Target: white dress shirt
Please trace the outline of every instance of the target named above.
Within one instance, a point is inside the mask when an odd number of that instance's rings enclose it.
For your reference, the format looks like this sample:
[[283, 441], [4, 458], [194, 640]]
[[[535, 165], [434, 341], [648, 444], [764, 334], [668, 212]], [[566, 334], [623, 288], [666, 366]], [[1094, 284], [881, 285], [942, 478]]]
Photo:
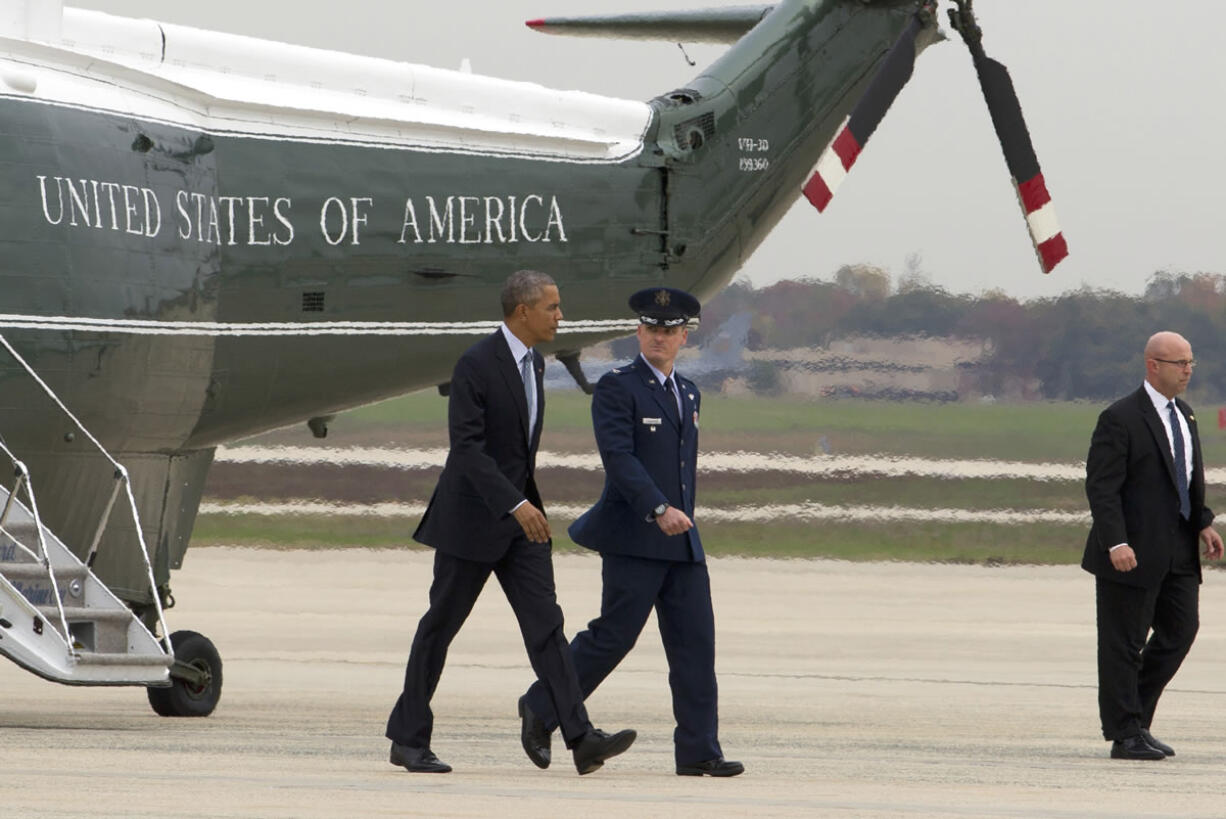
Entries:
[[641, 353], [640, 357], [644, 363], [657, 378], [662, 387], [665, 386], [666, 382], [671, 382], [672, 390], [675, 402], [677, 406], [679, 420], [682, 416], [682, 403], [679, 389], [675, 379], [675, 368], [667, 376], [648, 361]]
[[[1149, 382], [1145, 381], [1144, 386], [1156, 410], [1166, 432], [1169, 451], [1174, 459], [1174, 446], [1170, 421], [1170, 414], [1166, 405], [1174, 399], [1168, 399], [1156, 390]], [[1187, 482], [1190, 488], [1192, 476], [1192, 441], [1188, 424], [1186, 419], [1176, 403], [1174, 412], [1178, 418], [1184, 443], [1184, 462], [1183, 466]]]
[[[522, 374], [522, 365], [523, 357], [531, 351], [509, 328], [504, 322], [499, 326], [508, 345], [513, 359], [516, 363], [517, 370]], [[528, 434], [530, 442], [536, 423], [536, 417], [529, 418]], [[528, 411], [534, 415], [535, 404], [529, 397], [528, 402]], [[525, 503], [528, 499], [523, 499], [510, 510], [512, 513]], [[529, 389], [535, 390], [535, 375], [531, 385], [525, 383], [525, 392]]]

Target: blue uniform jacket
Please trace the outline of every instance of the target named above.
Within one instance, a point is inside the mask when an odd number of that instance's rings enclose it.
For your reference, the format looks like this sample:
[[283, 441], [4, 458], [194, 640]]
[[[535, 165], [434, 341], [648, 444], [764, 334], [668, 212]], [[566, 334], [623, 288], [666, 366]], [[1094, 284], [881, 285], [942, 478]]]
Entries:
[[640, 357], [603, 375], [595, 389], [591, 408], [596, 441], [607, 476], [598, 502], [567, 529], [574, 542], [603, 553], [676, 561], [701, 562], [705, 560], [697, 525], [686, 533], [668, 537], [650, 517], [653, 510], [665, 501], [694, 518], [698, 424], [701, 396], [695, 384], [676, 373], [674, 377], [681, 395], [681, 426], [674, 423], [665, 403], [674, 400]]

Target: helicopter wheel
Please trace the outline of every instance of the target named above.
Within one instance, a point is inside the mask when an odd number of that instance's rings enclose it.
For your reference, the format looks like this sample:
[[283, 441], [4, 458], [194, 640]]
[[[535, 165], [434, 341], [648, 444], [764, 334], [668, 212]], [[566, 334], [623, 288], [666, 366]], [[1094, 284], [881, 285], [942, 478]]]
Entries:
[[199, 633], [185, 630], [174, 632], [171, 636], [176, 661], [171, 670], [171, 685], [167, 687], [148, 687], [147, 692], [150, 705], [157, 714], [167, 717], [205, 717], [212, 713], [220, 698], [222, 683], [222, 662], [219, 654], [210, 640]]

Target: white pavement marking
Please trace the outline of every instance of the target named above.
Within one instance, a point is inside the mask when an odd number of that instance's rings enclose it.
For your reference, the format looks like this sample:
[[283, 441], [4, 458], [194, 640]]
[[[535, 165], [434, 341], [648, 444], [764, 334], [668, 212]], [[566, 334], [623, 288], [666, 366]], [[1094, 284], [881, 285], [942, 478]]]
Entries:
[[[807, 503], [742, 506], [727, 509], [698, 507], [694, 519], [699, 522], [736, 522], [819, 521], [867, 523], [912, 522], [989, 523], [1012, 525], [1050, 523], [1073, 525], [1090, 524], [1089, 512], [1066, 512], [1042, 509], [1020, 510], [981, 510], [946, 508], [922, 509], [892, 506], [844, 506]], [[359, 504], [311, 500], [302, 501], [242, 503], [220, 502], [203, 502], [199, 510], [201, 514], [278, 516], [313, 515], [356, 517], [415, 518], [425, 513], [425, 501], [403, 503], [391, 502]], [[549, 504], [546, 512], [559, 520], [574, 520], [589, 507], [577, 505]]]
[[[1065, 464], [971, 459], [933, 459], [882, 454], [804, 457], [773, 453], [734, 451], [703, 453], [699, 455], [699, 468], [705, 472], [785, 472], [815, 476], [868, 475], [887, 477], [915, 476], [960, 479], [1021, 479], [1041, 481], [1068, 481], [1085, 479], [1084, 463]], [[403, 469], [418, 469], [444, 466], [447, 448], [396, 449], [363, 447], [340, 448], [273, 446], [218, 447], [215, 461], [225, 463], [271, 463], [363, 465]], [[597, 453], [565, 453], [542, 451], [537, 456], [537, 467], [604, 471]], [[1214, 476], [1218, 482], [1226, 482], [1226, 469], [1217, 470]]]
[[[885, 455], [799, 457], [774, 453], [737, 451], [700, 454], [699, 469], [705, 473], [757, 473], [776, 472], [814, 477], [929, 477], [938, 479], [1068, 481], [1084, 480], [1084, 465], [963, 459], [931, 459]], [[988, 523], [1012, 525], [1043, 523], [1089, 525], [1089, 513], [1044, 509], [998, 509], [986, 510], [947, 508], [920, 509], [895, 506], [845, 506], [805, 502], [801, 503], [716, 508], [698, 507], [697, 519], [712, 522], [745, 522], [792, 521]], [[447, 448], [300, 447], [220, 446], [215, 457], [220, 463], [359, 466], [404, 470], [442, 469], [447, 459]], [[423, 501], [348, 504], [312, 499], [277, 503], [233, 503], [205, 502], [200, 509], [203, 514], [312, 515], [392, 517], [419, 517], [426, 509]], [[544, 451], [538, 454], [537, 467], [604, 471], [597, 453], [563, 453]], [[588, 507], [575, 505], [550, 505], [547, 511], [565, 521], [577, 518]], [[1210, 470], [1207, 478], [1226, 483], [1226, 470]]]
[[[1041, 481], [1082, 481], [1085, 477], [1085, 462], [1069, 463], [1032, 462], [977, 459], [939, 459], [881, 454], [806, 457], [764, 452], [734, 451], [699, 453], [699, 469], [705, 472], [782, 472], [813, 476], [933, 477], [951, 479], [1009, 479]], [[447, 448], [406, 448], [402, 449], [363, 447], [222, 446], [217, 449], [215, 462], [229, 463], [361, 465], [410, 470], [442, 467], [446, 462]], [[597, 453], [565, 453], [542, 451], [537, 456], [537, 467], [604, 471]], [[1206, 469], [1206, 484], [1226, 486], [1226, 468]]]

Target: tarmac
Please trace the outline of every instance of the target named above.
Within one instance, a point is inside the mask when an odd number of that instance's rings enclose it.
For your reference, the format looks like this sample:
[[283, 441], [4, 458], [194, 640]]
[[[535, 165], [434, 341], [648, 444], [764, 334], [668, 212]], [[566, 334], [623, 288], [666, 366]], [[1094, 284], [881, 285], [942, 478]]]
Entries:
[[[551, 769], [535, 769], [520, 749], [515, 701], [532, 680], [520, 636], [502, 592], [492, 581], [454, 644], [436, 696], [433, 750], [456, 769], [447, 775], [410, 774], [389, 764], [383, 724], [401, 685], [409, 644], [426, 602], [432, 553], [418, 550], [284, 551], [198, 547], [173, 579], [178, 606], [167, 613], [171, 628], [199, 631], [214, 640], [224, 661], [224, 689], [217, 711], [205, 720], [156, 717], [137, 688], [70, 688], [46, 682], [10, 664], [0, 664], [0, 817], [621, 817], [1226, 817], [1222, 764], [1226, 726], [1226, 574], [1208, 571], [1202, 593], [1200, 638], [1161, 703], [1152, 732], [1176, 748], [1177, 756], [1158, 762], [1111, 761], [1097, 721], [1092, 578], [1075, 567], [998, 567], [805, 560], [711, 559], [724, 755], [745, 762], [746, 774], [722, 780], [675, 776], [667, 669], [653, 621], [625, 662], [588, 701], [598, 727], [638, 729], [636, 745], [591, 775], [579, 777], [556, 735]], [[557, 580], [569, 636], [598, 612], [599, 558], [572, 554], [556, 557]]]

